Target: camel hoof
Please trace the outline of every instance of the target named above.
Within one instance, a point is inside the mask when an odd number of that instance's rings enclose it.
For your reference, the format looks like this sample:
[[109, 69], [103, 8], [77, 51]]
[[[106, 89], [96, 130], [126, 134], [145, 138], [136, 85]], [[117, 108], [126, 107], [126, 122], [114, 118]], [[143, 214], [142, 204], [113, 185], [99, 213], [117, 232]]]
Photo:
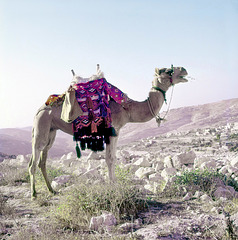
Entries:
[[54, 195], [58, 195], [60, 193], [57, 191], [53, 190], [49, 191]]
[[31, 196], [31, 201], [35, 201], [37, 198], [37, 196], [35, 195], [33, 196]]

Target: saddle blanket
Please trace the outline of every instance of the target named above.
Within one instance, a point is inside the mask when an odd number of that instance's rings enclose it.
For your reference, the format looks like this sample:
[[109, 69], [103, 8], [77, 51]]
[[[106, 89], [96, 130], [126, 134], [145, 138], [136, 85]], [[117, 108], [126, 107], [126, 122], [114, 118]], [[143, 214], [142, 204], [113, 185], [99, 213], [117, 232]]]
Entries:
[[105, 78], [95, 80], [84, 83], [79, 83], [72, 86], [75, 90], [75, 95], [78, 102], [83, 112], [83, 114], [73, 121], [74, 141], [80, 141], [81, 148], [83, 151], [86, 147], [95, 151], [100, 151], [104, 149], [104, 143], [110, 143], [110, 136], [113, 136], [115, 133], [111, 125], [111, 111], [109, 107], [109, 101], [111, 97], [115, 102], [121, 104], [127, 101], [127, 97], [124, 93], [114, 86], [108, 83]]

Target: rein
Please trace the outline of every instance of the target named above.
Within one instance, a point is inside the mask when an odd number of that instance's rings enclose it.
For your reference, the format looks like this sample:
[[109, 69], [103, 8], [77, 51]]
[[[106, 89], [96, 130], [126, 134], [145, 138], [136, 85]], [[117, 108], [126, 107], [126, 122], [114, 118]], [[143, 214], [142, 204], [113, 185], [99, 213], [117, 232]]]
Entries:
[[[165, 117], [166, 117], [170, 109], [171, 102], [173, 94], [174, 86], [172, 78], [173, 72], [174, 74], [173, 65], [171, 65], [172, 71], [170, 79], [170, 83], [172, 84], [172, 90], [170, 99], [167, 110], [165, 113], [166, 114], [162, 117], [161, 118], [158, 112], [157, 116], [154, 111], [154, 109], [151, 102], [150, 98], [148, 98], [148, 104], [150, 111], [152, 115], [153, 116], [154, 116], [158, 125], [158, 127], [160, 126], [161, 122], [161, 121], [165, 121]], [[164, 98], [164, 101], [167, 105], [166, 93], [167, 92], [158, 87], [154, 86], [152, 88], [156, 90], [161, 92], [162, 93]]]

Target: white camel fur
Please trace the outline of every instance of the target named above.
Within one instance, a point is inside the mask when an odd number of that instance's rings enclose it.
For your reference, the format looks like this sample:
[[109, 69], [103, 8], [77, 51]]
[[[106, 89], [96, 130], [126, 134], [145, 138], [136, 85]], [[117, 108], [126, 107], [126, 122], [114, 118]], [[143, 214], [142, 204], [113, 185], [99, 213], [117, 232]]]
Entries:
[[[110, 144], [106, 144], [106, 162], [108, 167], [109, 177], [110, 181], [115, 181], [116, 147], [120, 129], [127, 123], [132, 122], [147, 122], [156, 116], [159, 112], [163, 104], [165, 93], [168, 89], [171, 86], [181, 82], [187, 82], [187, 79], [184, 78], [187, 74], [186, 68], [179, 67], [169, 68], [155, 69], [155, 75], [149, 95], [147, 100], [140, 102], [132, 100], [129, 101], [125, 107], [113, 101], [110, 102], [110, 106], [112, 119], [112, 126], [116, 129], [117, 136], [110, 139]], [[35, 182], [35, 178], [36, 166], [39, 160], [38, 166], [41, 170], [48, 188], [50, 192], [55, 193], [48, 179], [46, 169], [46, 161], [48, 152], [54, 142], [57, 130], [61, 130], [66, 133], [73, 135], [72, 128], [72, 124], [64, 122], [60, 117], [61, 115], [62, 105], [57, 105], [49, 106], [43, 105], [38, 111], [35, 117], [32, 132], [32, 156], [29, 165], [29, 169], [31, 188], [31, 195], [33, 199], [36, 197]]]

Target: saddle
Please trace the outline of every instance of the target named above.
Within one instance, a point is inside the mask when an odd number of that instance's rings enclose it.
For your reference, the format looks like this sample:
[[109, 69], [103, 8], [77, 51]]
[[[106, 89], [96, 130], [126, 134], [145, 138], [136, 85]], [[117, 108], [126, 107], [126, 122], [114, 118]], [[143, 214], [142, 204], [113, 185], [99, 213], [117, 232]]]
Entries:
[[[110, 98], [111, 98], [118, 103], [121, 104], [127, 101], [127, 97], [124, 93], [114, 86], [108, 83], [105, 78], [101, 78], [84, 83], [79, 83], [74, 85], [75, 93], [76, 98], [79, 105], [82, 110], [83, 114], [79, 116], [73, 121], [73, 125], [74, 139], [76, 142], [80, 142], [80, 146], [83, 151], [87, 148], [96, 151], [100, 151], [104, 150], [104, 143], [110, 143], [110, 137], [115, 135], [115, 131], [111, 124], [111, 111], [109, 107], [109, 102]], [[77, 144], [75, 148], [79, 148]]]
[[[120, 104], [126, 103], [128, 98], [121, 90], [106, 81], [106, 80], [103, 75], [96, 75], [99, 76], [103, 76], [102, 78], [95, 79], [95, 74], [93, 80], [89, 79], [85, 81], [81, 81], [81, 77], [79, 82], [75, 81], [66, 93], [61, 95], [51, 95], [45, 104], [51, 106], [55, 104], [59, 105], [63, 104], [61, 116], [61, 119], [72, 124], [74, 139], [76, 142], [76, 149], [77, 155], [80, 159], [81, 154], [80, 147], [82, 151], [87, 148], [96, 151], [100, 151], [104, 150], [104, 143], [109, 144], [111, 136], [116, 136], [115, 130], [112, 126], [111, 111], [109, 107], [109, 103], [110, 99]], [[81, 144], [79, 148], [78, 142]]]

